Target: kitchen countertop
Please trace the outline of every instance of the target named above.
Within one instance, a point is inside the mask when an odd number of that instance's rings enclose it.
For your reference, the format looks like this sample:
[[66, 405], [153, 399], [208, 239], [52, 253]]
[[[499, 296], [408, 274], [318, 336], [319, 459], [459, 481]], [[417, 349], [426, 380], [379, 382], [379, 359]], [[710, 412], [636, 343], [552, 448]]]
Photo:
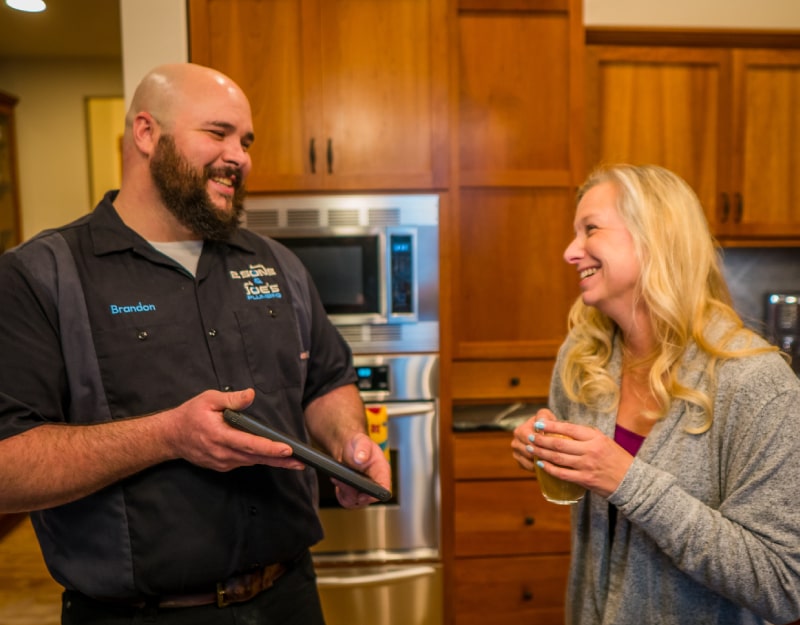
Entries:
[[459, 432], [482, 431], [510, 431], [532, 416], [541, 408], [548, 407], [543, 403], [520, 403], [509, 404], [457, 405], [453, 407], [453, 431]]

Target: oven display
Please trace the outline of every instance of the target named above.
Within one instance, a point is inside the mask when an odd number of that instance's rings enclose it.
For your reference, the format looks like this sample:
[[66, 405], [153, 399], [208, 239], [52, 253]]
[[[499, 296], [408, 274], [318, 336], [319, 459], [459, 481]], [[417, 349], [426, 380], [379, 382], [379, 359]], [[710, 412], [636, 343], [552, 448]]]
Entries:
[[380, 391], [387, 392], [391, 390], [389, 387], [389, 365], [362, 366], [358, 366], [356, 370], [358, 377], [357, 385], [360, 392]]

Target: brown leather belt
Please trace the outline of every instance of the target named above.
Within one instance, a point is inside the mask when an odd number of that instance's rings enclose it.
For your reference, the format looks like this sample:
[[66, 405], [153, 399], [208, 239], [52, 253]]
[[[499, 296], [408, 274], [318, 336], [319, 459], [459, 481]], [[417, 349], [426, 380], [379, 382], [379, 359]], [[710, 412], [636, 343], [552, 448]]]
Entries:
[[151, 601], [144, 599], [129, 600], [112, 598], [94, 598], [98, 601], [137, 608], [154, 607], [167, 609], [193, 607], [215, 604], [221, 608], [233, 603], [245, 602], [255, 597], [272, 586], [289, 568], [288, 564], [276, 563], [252, 572], [232, 577], [223, 582], [217, 583], [215, 592], [179, 595], [165, 595]]

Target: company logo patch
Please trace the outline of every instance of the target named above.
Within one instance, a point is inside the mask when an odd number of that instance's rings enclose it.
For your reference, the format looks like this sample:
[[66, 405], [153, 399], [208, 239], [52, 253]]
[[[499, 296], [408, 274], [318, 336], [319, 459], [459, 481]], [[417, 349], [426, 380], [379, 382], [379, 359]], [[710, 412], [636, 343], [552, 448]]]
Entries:
[[247, 269], [228, 272], [232, 280], [240, 280], [247, 300], [280, 299], [282, 295], [279, 284], [269, 281], [269, 278], [276, 276], [277, 273], [273, 267], [266, 267], [262, 264], [250, 265]]
[[112, 315], [145, 312], [151, 312], [156, 311], [156, 306], [152, 304], [144, 304], [140, 301], [135, 305], [118, 305], [110, 304], [110, 311]]

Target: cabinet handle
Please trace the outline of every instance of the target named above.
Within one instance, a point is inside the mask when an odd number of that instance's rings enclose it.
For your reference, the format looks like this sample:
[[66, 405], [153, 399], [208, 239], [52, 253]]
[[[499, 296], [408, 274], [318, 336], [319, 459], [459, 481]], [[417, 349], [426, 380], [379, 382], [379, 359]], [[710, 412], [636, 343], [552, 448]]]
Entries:
[[734, 222], [737, 223], [741, 223], [743, 215], [743, 200], [741, 192], [736, 192], [734, 198], [735, 196], [736, 213], [735, 211]]
[[526, 516], [524, 519], [524, 524], [527, 526], [532, 526], [536, 523], [534, 517], [530, 516]]
[[518, 377], [511, 377], [509, 381], [510, 386], [515, 387], [519, 386], [520, 384], [520, 378]]
[[534, 597], [533, 592], [527, 589], [523, 589], [522, 596], [523, 601], [529, 602], [529, 601], [533, 600]]
[[726, 223], [728, 219], [730, 210], [728, 195], [725, 191], [721, 194], [722, 212], [721, 219], [721, 223]]
[[309, 158], [311, 173], [314, 174], [316, 173], [316, 158], [315, 143], [315, 139], [311, 137], [309, 148]]
[[333, 155], [332, 140], [330, 137], [327, 142], [327, 157], [328, 173], [331, 174], [333, 173]]

